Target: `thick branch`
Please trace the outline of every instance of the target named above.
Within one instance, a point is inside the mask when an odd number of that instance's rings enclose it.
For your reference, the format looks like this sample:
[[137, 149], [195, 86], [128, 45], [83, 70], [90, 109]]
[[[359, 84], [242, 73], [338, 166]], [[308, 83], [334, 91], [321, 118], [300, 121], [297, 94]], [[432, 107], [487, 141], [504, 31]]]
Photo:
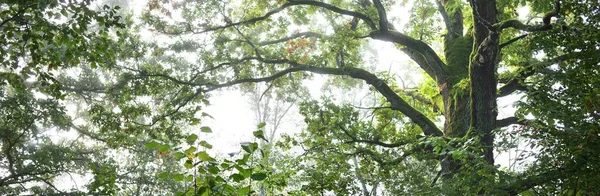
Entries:
[[409, 143], [407, 142], [403, 142], [389, 143], [385, 143], [380, 141], [368, 140], [354, 139], [350, 141], [346, 141], [345, 143], [362, 143], [374, 145], [380, 146], [388, 148], [394, 148], [407, 145]]
[[447, 75], [442, 68], [445, 64], [444, 63], [430, 46], [423, 42], [412, 38], [399, 32], [391, 30], [387, 32], [373, 31], [369, 36], [374, 39], [391, 42], [402, 45], [407, 47], [403, 51], [419, 64], [420, 67], [425, 70], [428, 75], [437, 81], [439, 85], [445, 83]]
[[384, 7], [380, 0], [373, 0], [374, 5], [377, 10], [379, 18], [379, 23], [380, 31], [385, 32], [389, 31], [388, 30], [388, 24], [387, 15]]
[[519, 79], [514, 79], [512, 80], [511, 80], [506, 84], [503, 86], [499, 88], [499, 92], [498, 97], [501, 97], [509, 95], [518, 90], [521, 91], [527, 91], [527, 88], [521, 84]]
[[259, 78], [250, 78], [237, 80], [219, 84], [207, 85], [207, 91], [231, 86], [244, 83], [251, 83], [271, 81], [278, 78], [294, 72], [306, 71], [320, 74], [337, 75], [342, 75], [349, 76], [353, 78], [363, 80], [378, 90], [391, 104], [391, 109], [400, 111], [418, 125], [423, 131], [425, 135], [443, 136], [442, 131], [438, 129], [432, 121], [411, 106], [404, 100], [397, 95], [384, 81], [368, 71], [362, 69], [351, 67], [336, 68], [326, 67], [317, 67], [300, 64], [296, 62], [285, 60], [262, 60], [262, 62], [267, 63], [281, 64], [286, 63], [292, 65], [293, 67], [286, 69], [267, 77]]

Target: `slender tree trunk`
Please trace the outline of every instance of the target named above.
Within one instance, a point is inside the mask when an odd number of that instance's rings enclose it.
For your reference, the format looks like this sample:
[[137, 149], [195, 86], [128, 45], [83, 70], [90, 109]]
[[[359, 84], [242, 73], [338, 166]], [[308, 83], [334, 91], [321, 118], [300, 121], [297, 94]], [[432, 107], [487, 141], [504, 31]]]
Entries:
[[361, 185], [362, 192], [364, 196], [368, 196], [370, 195], [365, 183], [364, 179], [363, 179], [361, 174], [357, 171], [359, 168], [358, 159], [355, 157], [353, 157], [353, 161], [356, 168], [355, 173], [356, 177]]

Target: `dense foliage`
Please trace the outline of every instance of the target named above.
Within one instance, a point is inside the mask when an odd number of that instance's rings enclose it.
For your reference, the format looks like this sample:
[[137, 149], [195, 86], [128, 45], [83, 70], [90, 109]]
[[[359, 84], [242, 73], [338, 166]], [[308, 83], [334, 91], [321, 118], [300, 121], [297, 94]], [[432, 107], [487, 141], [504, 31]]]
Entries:
[[[4, 195], [170, 195], [569, 195], [595, 195], [600, 193], [600, 117], [600, 6], [597, 1], [547, 0], [414, 0], [410, 1], [354, 0], [250, 0], [224, 1], [150, 0], [140, 7], [134, 2], [41, 0], [9, 1], [0, 3], [0, 193]], [[215, 119], [205, 109], [224, 89], [242, 91], [252, 103], [257, 123], [253, 140], [239, 144], [240, 152], [227, 154], [213, 149], [220, 141], [210, 140], [214, 130], [207, 122]], [[423, 75], [423, 80], [406, 82], [403, 77], [381, 69], [377, 58], [395, 58], [376, 54], [393, 54], [373, 46], [382, 42], [406, 55], [401, 57], [420, 70], [409, 75]], [[304, 120], [294, 133], [279, 134], [286, 115]], [[318, 75], [327, 77], [320, 97], [312, 95], [307, 81], [315, 81]], [[518, 154], [507, 162], [497, 154]], [[511, 110], [498, 106], [509, 101]], [[234, 124], [241, 119], [226, 119]]]

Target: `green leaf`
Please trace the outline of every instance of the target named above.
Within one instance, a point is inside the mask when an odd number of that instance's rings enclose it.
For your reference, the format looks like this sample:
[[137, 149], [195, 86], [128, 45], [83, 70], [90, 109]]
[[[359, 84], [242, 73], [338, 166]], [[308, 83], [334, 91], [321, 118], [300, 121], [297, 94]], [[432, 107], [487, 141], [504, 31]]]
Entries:
[[258, 124], [257, 127], [258, 128], [260, 129], [265, 127], [266, 125], [266, 123], [264, 122], [262, 122]]
[[264, 173], [255, 173], [251, 175], [251, 179], [258, 181], [262, 181], [262, 180], [266, 179], [267, 175]]
[[250, 142], [252, 143], [242, 143], [242, 149], [247, 152], [251, 154], [252, 153], [258, 148], [258, 144], [254, 142]]
[[240, 172], [238, 173], [244, 176], [244, 178], [246, 178], [250, 177], [252, 173], [252, 169], [250, 168], [246, 169], [241, 166], [237, 165], [234, 167]]
[[188, 175], [185, 179], [186, 182], [192, 182], [194, 178], [194, 176], [192, 175]]
[[207, 169], [211, 174], [217, 174], [221, 171], [220, 170], [217, 166], [213, 165], [209, 165]]
[[162, 172], [158, 174], [158, 178], [161, 179], [165, 179], [169, 177], [169, 172]]
[[189, 144], [191, 144], [197, 140], [198, 139], [198, 135], [194, 134], [189, 135], [186, 139], [186, 142]]
[[202, 112], [201, 116], [204, 117], [208, 117], [212, 119], [214, 119], [212, 116], [207, 113], [203, 112]]
[[160, 144], [154, 141], [150, 141], [152, 142], [146, 143], [144, 147], [147, 149], [156, 149], [159, 145]]
[[206, 141], [202, 141], [198, 144], [200, 144], [200, 146], [202, 146], [208, 149], [212, 149], [213, 146], [207, 142]]
[[196, 194], [197, 195], [202, 195], [200, 196], [208, 195], [209, 191], [208, 192], [209, 188], [205, 186], [203, 186], [199, 188]]
[[221, 168], [226, 169], [228, 169], [230, 165], [226, 163], [222, 163], [220, 164]]
[[242, 175], [238, 173], [234, 174], [229, 177], [235, 182], [239, 182], [245, 179], [246, 178]]
[[191, 161], [193, 160], [188, 160], [190, 159], [186, 160], [185, 164], [184, 162], [184, 167], [187, 169], [192, 169], [194, 166], [193, 162]]
[[202, 127], [201, 128], [201, 132], [206, 133], [212, 133], [212, 129], [210, 127], [204, 126]]
[[165, 144], [162, 144], [158, 146], [159, 153], [160, 152], [166, 152], [170, 150], [171, 148], [170, 146]]
[[262, 130], [258, 130], [253, 132], [254, 137], [261, 139], [267, 142], [269, 141], [265, 138], [264, 133]]
[[187, 155], [184, 153], [180, 152], [176, 152], [174, 155], [175, 159], [179, 160], [185, 157]]
[[182, 174], [177, 174], [173, 176], [173, 180], [178, 182], [183, 181], [185, 176]]
[[192, 146], [190, 147], [183, 152], [186, 154], [190, 154], [196, 152], [197, 149], [194, 147]]
[[200, 119], [196, 118], [191, 118], [190, 121], [190, 125], [193, 126], [200, 124]]
[[237, 193], [239, 195], [248, 195], [250, 192], [250, 186], [247, 186], [243, 188], [238, 190]]
[[200, 161], [215, 161], [215, 159], [210, 156], [207, 152], [203, 151], [202, 151], [197, 154], [199, 155], [197, 155]]

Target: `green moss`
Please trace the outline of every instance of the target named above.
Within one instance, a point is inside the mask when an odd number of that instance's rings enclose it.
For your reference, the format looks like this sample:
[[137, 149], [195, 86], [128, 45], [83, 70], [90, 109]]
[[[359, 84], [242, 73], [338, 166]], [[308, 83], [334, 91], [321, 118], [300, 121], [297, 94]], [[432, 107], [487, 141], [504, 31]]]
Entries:
[[445, 47], [444, 51], [446, 57], [447, 65], [444, 69], [449, 76], [449, 83], [453, 85], [462, 79], [467, 77], [468, 73], [468, 67], [470, 60], [470, 55], [472, 51], [473, 43], [473, 38], [469, 35], [452, 40], [447, 40], [445, 43]]

